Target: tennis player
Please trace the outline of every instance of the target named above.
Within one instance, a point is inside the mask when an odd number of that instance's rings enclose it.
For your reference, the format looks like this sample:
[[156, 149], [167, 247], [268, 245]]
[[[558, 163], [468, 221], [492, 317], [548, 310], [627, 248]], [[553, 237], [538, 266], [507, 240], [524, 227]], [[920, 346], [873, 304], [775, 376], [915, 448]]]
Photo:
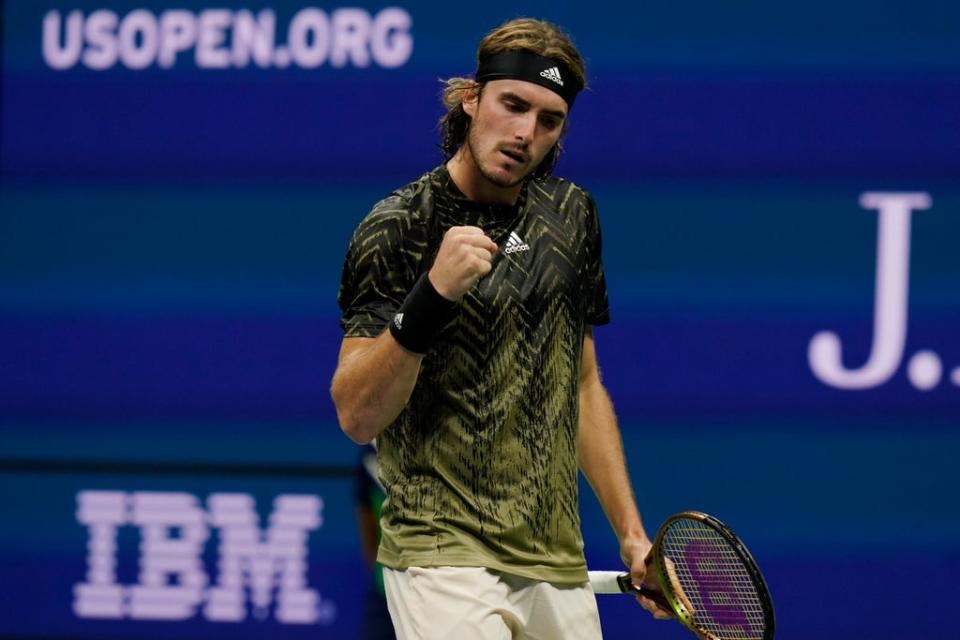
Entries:
[[[475, 77], [448, 79], [443, 98], [448, 111], [442, 122], [445, 163], [378, 202], [356, 230], [347, 253], [338, 297], [345, 334], [331, 390], [343, 431], [357, 443], [378, 442], [382, 480], [388, 495], [382, 511], [382, 538], [379, 550], [391, 617], [399, 638], [600, 638], [601, 629], [594, 595], [588, 583], [578, 511], [577, 466], [584, 472], [607, 514], [635, 584], [643, 581], [650, 542], [633, 497], [612, 405], [600, 378], [591, 327], [609, 322], [598, 217], [593, 199], [579, 186], [551, 175], [574, 101], [585, 84], [585, 64], [571, 40], [553, 24], [520, 18], [491, 31], [480, 43]], [[658, 618], [668, 617], [650, 599], [639, 599]]]

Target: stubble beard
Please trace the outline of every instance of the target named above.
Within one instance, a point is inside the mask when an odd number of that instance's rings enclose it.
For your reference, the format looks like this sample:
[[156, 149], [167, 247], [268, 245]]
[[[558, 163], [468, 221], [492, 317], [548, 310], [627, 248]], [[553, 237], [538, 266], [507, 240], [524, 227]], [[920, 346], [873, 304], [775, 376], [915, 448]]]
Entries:
[[516, 186], [525, 180], [532, 170], [526, 172], [514, 180], [504, 179], [491, 174], [484, 166], [475, 150], [473, 142], [474, 134], [474, 128], [472, 125], [468, 130], [466, 141], [467, 150], [471, 157], [474, 165], [485, 180], [501, 188], [511, 188]]

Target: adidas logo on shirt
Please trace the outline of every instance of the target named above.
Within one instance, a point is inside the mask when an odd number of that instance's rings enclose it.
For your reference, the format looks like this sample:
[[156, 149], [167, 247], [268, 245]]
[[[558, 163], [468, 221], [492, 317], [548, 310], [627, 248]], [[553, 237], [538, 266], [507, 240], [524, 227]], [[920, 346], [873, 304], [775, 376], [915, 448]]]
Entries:
[[402, 324], [404, 313], [397, 313], [394, 318], [393, 321], [395, 325], [398, 330], [402, 330]]
[[564, 84], [559, 71], [558, 67], [553, 67], [541, 71], [540, 75], [543, 77], [553, 81], [561, 86], [565, 85]]
[[510, 235], [506, 243], [505, 254], [511, 254], [517, 252], [528, 251], [530, 250], [530, 246], [524, 242], [515, 231], [510, 233]]

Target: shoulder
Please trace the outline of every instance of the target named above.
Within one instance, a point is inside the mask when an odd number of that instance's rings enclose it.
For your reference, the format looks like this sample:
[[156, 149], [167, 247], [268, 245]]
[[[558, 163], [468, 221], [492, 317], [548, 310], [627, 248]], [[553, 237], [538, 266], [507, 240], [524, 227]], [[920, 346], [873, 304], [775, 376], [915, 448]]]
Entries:
[[571, 181], [557, 176], [549, 176], [531, 181], [531, 193], [534, 198], [551, 200], [557, 208], [563, 208], [594, 207], [594, 198], [586, 189]]
[[415, 261], [426, 245], [430, 218], [433, 214], [433, 196], [436, 170], [425, 174], [416, 180], [395, 190], [374, 205], [355, 230], [351, 239], [347, 257], [348, 263], [362, 263], [384, 259], [389, 256], [406, 261]]
[[596, 203], [591, 193], [576, 183], [556, 176], [549, 176], [544, 178], [538, 178], [530, 183], [529, 194], [533, 204], [537, 205], [540, 210], [552, 210], [564, 220], [569, 221], [580, 221], [593, 225], [597, 217]]
[[434, 176], [436, 169], [423, 175], [416, 180], [394, 190], [388, 195], [376, 203], [360, 224], [358, 231], [373, 228], [381, 228], [387, 226], [406, 228], [424, 221], [432, 212], [432, 197], [435, 181]]

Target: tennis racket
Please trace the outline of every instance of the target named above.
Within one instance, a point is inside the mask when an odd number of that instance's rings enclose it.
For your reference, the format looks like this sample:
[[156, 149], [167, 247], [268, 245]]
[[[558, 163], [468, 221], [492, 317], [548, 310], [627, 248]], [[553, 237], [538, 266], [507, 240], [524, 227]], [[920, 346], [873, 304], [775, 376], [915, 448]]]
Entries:
[[632, 584], [629, 574], [607, 571], [589, 571], [589, 579], [595, 593], [639, 593], [655, 601], [703, 640], [773, 640], [775, 624], [772, 602], [764, 579], [751, 555], [736, 535], [716, 518], [700, 512], [688, 511], [671, 516], [660, 527], [647, 560], [647, 575], [656, 579], [659, 590]]

